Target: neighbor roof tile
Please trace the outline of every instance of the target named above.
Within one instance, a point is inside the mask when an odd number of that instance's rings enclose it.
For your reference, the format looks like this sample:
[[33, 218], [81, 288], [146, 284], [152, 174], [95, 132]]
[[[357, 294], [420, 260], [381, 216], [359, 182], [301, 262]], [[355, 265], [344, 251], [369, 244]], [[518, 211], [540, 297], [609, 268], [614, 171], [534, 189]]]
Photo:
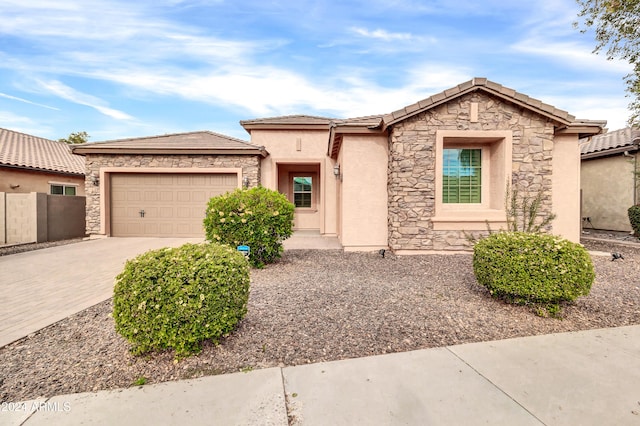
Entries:
[[83, 175], [85, 171], [85, 162], [83, 157], [73, 154], [68, 144], [22, 133], [6, 129], [0, 128], [0, 165], [72, 174]]

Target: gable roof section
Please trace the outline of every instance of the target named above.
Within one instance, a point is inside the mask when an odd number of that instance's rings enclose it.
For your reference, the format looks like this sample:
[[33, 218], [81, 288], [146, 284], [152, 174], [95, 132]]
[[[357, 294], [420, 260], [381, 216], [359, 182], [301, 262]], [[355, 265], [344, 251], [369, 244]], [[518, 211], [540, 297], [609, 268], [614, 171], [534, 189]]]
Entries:
[[580, 140], [580, 150], [582, 159], [596, 158], [619, 153], [626, 151], [638, 150], [640, 143], [640, 128], [626, 128], [586, 138]]
[[162, 135], [149, 137], [133, 138], [90, 143], [74, 146], [73, 152], [81, 155], [92, 154], [209, 154], [260, 155], [266, 158], [268, 154], [264, 148], [239, 139], [209, 131], [199, 131], [195, 132]]
[[483, 78], [476, 78], [449, 89], [401, 109], [386, 115], [383, 118], [383, 130], [396, 123], [450, 101], [466, 94], [479, 90], [483, 91], [538, 113], [566, 126], [571, 125], [577, 119], [567, 112], [559, 109], [511, 89]]
[[72, 153], [68, 144], [0, 128], [0, 165], [25, 169], [76, 175], [84, 175], [85, 171], [84, 159]]

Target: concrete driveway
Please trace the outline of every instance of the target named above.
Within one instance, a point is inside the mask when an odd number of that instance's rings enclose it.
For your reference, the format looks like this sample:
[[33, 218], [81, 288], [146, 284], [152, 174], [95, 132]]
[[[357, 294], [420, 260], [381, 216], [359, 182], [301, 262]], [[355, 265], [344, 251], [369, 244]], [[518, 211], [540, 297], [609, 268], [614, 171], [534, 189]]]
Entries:
[[2, 294], [2, 302], [0, 306], [0, 347], [12, 342], [111, 297], [113, 293], [114, 279], [122, 270], [126, 260], [149, 250], [165, 247], [176, 247], [187, 242], [199, 242], [203, 239], [167, 238], [104, 238], [0, 257], [0, 290]]

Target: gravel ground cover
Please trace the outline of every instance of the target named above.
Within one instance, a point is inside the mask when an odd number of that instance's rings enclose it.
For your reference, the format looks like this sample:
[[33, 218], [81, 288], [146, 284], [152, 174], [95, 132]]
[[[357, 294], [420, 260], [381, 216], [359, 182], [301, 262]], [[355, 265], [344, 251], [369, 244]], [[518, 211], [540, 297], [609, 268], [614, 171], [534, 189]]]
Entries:
[[62, 394], [127, 387], [142, 378], [151, 383], [278, 366], [286, 366], [481, 341], [559, 332], [640, 324], [640, 247], [584, 241], [589, 250], [624, 253], [624, 260], [611, 261], [611, 256], [593, 256], [597, 276], [590, 295], [564, 307], [562, 319], [538, 317], [529, 307], [509, 305], [489, 297], [487, 291], [475, 282], [471, 254], [382, 257], [375, 253], [350, 253], [303, 250], [287, 251], [279, 262], [260, 270], [253, 270], [248, 313], [236, 330], [217, 345], [205, 341], [201, 354], [175, 362], [173, 352], [155, 353], [140, 357], [131, 356], [127, 342], [115, 332], [110, 299], [0, 349], [0, 401], [19, 401]]

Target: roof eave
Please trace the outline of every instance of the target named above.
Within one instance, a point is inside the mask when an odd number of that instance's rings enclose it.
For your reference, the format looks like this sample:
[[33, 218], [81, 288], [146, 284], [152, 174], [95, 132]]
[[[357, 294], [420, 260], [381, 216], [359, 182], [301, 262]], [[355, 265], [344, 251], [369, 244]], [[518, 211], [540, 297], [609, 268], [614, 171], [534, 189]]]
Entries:
[[112, 148], [85, 146], [73, 148], [73, 152], [79, 155], [96, 154], [136, 154], [181, 155], [259, 155], [265, 158], [270, 154], [262, 147], [251, 148], [243, 149], [225, 149], [187, 148], [183, 149], [175, 148], [170, 148], [166, 149], [160, 148], [120, 148], [122, 147]]
[[592, 120], [590, 121], [587, 120], [574, 122], [557, 128], [556, 127], [555, 134], [577, 134], [579, 138], [582, 138], [597, 135], [603, 133], [606, 126], [607, 120]]
[[291, 123], [241, 123], [242, 127], [249, 133], [251, 133], [251, 130], [288, 130], [292, 129], [313, 130], [328, 130], [330, 126], [329, 124], [313, 124]]
[[627, 146], [618, 147], [610, 149], [592, 152], [581, 155], [581, 159], [584, 160], [606, 157], [627, 152], [638, 152], [639, 150], [637, 145], [625, 145]]
[[[431, 103], [422, 107], [418, 107], [422, 101], [408, 106], [401, 110], [396, 111], [383, 117], [383, 130], [397, 123], [451, 101], [452, 100], [476, 91], [481, 90], [511, 103], [527, 109], [563, 125], [567, 126], [571, 124], [575, 118], [569, 114], [540, 102], [541, 106], [548, 107], [551, 111], [531, 105], [523, 100], [518, 99], [519, 93], [515, 92], [515, 96], [509, 96], [487, 85], [468, 85], [450, 96], [444, 95], [440, 93], [429, 98]], [[554, 110], [567, 114], [568, 118], [553, 113]], [[520, 96], [524, 99], [524, 95]]]
[[65, 171], [53, 169], [48, 169], [36, 167], [29, 166], [17, 165], [5, 163], [0, 163], [0, 167], [4, 167], [17, 169], [24, 170], [34, 171], [47, 173], [67, 175], [70, 176], [85, 176], [85, 172], [79, 172]]

